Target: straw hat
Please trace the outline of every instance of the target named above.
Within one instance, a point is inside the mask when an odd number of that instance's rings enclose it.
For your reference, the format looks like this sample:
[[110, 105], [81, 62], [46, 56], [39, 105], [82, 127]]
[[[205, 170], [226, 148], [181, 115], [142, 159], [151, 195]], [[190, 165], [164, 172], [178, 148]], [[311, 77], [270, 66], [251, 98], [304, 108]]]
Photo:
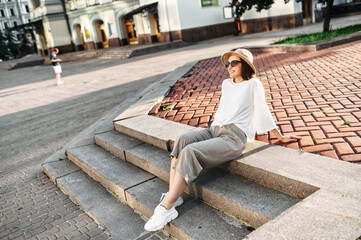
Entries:
[[256, 70], [254, 65], [253, 64], [253, 56], [251, 52], [245, 49], [236, 49], [235, 51], [231, 51], [225, 52], [221, 57], [221, 59], [224, 65], [227, 60], [228, 60], [231, 55], [236, 55], [246, 62], [253, 70], [255, 74], [256, 72]]

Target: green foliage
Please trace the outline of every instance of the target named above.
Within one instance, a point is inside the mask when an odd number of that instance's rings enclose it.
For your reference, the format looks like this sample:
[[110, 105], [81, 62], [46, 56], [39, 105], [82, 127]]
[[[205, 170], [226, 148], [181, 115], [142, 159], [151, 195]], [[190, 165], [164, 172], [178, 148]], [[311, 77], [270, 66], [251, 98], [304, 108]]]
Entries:
[[7, 41], [7, 45], [11, 55], [16, 58], [17, 57], [19, 56], [20, 52], [18, 44], [14, 41], [16, 41], [15, 37], [12, 32], [13, 31], [8, 28], [6, 29], [5, 30], [5, 38]]
[[34, 52], [34, 50], [31, 45], [31, 44], [28, 39], [26, 35], [26, 34], [22, 33], [24, 34], [21, 34], [22, 39], [21, 40], [20, 50], [21, 56], [26, 56], [24, 55], [30, 54]]
[[5, 44], [5, 40], [2, 32], [1, 31], [0, 29], [0, 59], [5, 59], [8, 54], [8, 48], [6, 42]]
[[[238, 1], [239, 7], [239, 12], [240, 16], [242, 16], [244, 12], [252, 9], [252, 7], [256, 7], [256, 11], [260, 12], [262, 10], [266, 10], [270, 8], [274, 3], [274, 0], [241, 0], [243, 1]], [[285, 3], [287, 3], [291, 0], [284, 0]], [[237, 2], [237, 1], [233, 1], [233, 5]], [[297, 0], [295, 1], [299, 2], [302, 0]]]
[[298, 37], [287, 38], [283, 40], [272, 43], [273, 44], [283, 44], [302, 43], [313, 42], [337, 37], [361, 31], [361, 24], [357, 24], [355, 25], [354, 25], [326, 32], [322, 32], [304, 35], [296, 36]]

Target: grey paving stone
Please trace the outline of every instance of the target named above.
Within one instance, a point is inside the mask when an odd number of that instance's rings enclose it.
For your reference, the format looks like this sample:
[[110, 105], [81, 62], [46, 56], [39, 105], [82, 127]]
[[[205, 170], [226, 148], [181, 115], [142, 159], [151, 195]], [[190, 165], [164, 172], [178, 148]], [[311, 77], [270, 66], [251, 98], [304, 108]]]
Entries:
[[96, 144], [100, 146], [104, 149], [110, 152], [119, 158], [123, 160], [125, 160], [125, 156], [124, 151], [145, 143], [140, 141], [123, 134], [113, 131], [104, 133], [95, 135], [94, 137], [95, 141]]
[[145, 223], [140, 216], [133, 211], [129, 206], [119, 201], [114, 197], [103, 187], [81, 171], [77, 171], [58, 179], [59, 185], [63, 191], [67, 193], [73, 200], [81, 206], [88, 215], [92, 216], [95, 220], [108, 229], [114, 239], [135, 239], [143, 233], [144, 229], [143, 227]]
[[[179, 239], [243, 239], [249, 232], [246, 225], [220, 211], [213, 208], [199, 200], [197, 200], [183, 193], [184, 204], [177, 208], [179, 214], [178, 218], [174, 220], [164, 228], [169, 233]], [[151, 216], [154, 209], [159, 203], [159, 199], [162, 192], [167, 192], [168, 185], [159, 179], [154, 179], [127, 190], [127, 199], [131, 199], [130, 202], [131, 206], [139, 209], [144, 212], [147, 217]]]
[[125, 200], [124, 190], [154, 177], [154, 176], [144, 171], [129, 163], [123, 161], [108, 152], [93, 144], [91, 145], [87, 145], [82, 147], [74, 148], [67, 150], [69, 158], [79, 166], [87, 173], [96, 180], [111, 190], [121, 198]]

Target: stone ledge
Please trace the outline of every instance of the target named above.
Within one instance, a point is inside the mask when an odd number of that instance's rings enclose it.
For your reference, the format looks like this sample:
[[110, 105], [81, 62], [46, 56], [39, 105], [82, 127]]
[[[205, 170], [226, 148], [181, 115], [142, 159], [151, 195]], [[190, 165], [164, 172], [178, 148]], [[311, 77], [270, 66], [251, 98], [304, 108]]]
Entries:
[[315, 42], [309, 43], [286, 44], [267, 45], [251, 46], [246, 46], [247, 49], [251, 50], [255, 53], [274, 53], [297, 52], [315, 52], [324, 49], [337, 46], [339, 45], [361, 40], [361, 31], [356, 33], [350, 34], [344, 36], [340, 36], [335, 38], [323, 40]]
[[114, 126], [116, 130], [137, 139], [155, 146], [164, 150], [169, 151], [173, 149], [173, 145], [176, 137], [185, 132], [196, 128], [190, 126], [178, 123], [155, 117], [147, 115], [140, 115], [135, 117], [115, 122]]

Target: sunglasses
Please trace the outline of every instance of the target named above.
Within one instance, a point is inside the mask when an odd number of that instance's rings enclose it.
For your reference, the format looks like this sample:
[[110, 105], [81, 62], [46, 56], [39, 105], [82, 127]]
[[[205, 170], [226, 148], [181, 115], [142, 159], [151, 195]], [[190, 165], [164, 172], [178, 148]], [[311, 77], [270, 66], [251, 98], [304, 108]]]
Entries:
[[233, 68], [235, 66], [239, 63], [241, 63], [241, 61], [233, 60], [231, 62], [227, 61], [225, 63], [225, 67], [227, 68], [231, 65]]

